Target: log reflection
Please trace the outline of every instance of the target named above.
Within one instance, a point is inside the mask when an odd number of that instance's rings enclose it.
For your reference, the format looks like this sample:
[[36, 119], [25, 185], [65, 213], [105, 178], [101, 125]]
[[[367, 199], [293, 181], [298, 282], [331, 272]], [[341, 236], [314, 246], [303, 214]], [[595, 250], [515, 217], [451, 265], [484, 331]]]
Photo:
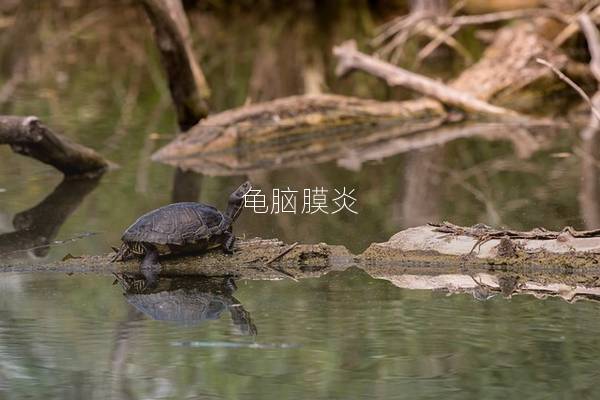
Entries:
[[10, 256], [23, 250], [29, 250], [31, 255], [38, 257], [45, 257], [49, 251], [49, 246], [66, 220], [79, 206], [83, 200], [99, 183], [99, 178], [94, 179], [64, 179], [47, 197], [34, 207], [16, 214], [12, 221], [15, 231], [0, 235], [0, 255]]

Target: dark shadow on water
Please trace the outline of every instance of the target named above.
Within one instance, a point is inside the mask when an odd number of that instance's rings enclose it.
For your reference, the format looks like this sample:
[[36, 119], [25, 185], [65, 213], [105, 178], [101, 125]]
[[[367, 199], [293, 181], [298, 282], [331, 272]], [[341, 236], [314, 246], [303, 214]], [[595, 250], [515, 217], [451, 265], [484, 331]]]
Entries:
[[138, 274], [123, 273], [115, 274], [116, 280], [122, 288], [128, 303], [145, 315], [155, 320], [166, 321], [184, 325], [197, 325], [209, 320], [218, 320], [226, 310], [230, 313], [236, 334], [255, 336], [258, 332], [249, 314], [233, 295], [237, 287], [234, 280], [230, 277], [179, 276], [157, 275], [151, 278]]
[[64, 179], [50, 194], [34, 207], [16, 214], [12, 221], [15, 231], [0, 235], [0, 255], [11, 257], [22, 257], [21, 251], [28, 251], [30, 255], [37, 258], [44, 257], [48, 254], [51, 245], [65, 221], [80, 205], [85, 197], [97, 187], [100, 178], [94, 179]]

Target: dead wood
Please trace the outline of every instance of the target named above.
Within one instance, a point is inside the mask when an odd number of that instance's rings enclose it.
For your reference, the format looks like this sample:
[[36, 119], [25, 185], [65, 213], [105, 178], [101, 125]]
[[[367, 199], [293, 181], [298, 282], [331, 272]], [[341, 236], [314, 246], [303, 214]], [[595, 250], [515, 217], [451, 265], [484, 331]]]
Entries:
[[543, 78], [553, 78], [552, 73], [534, 61], [538, 58], [547, 60], [559, 68], [564, 68], [568, 62], [568, 58], [537, 32], [535, 25], [526, 22], [522, 22], [500, 29], [496, 34], [495, 40], [487, 47], [479, 61], [462, 72], [450, 85], [459, 90], [471, 93], [479, 98], [489, 101], [500, 101], [504, 103], [513, 103], [512, 96], [527, 86]]
[[350, 147], [354, 148], [440, 126], [446, 119], [446, 114], [439, 102], [427, 99], [403, 102], [383, 102], [331, 95], [312, 95], [308, 96], [295, 96], [238, 108], [213, 115], [202, 121], [185, 134], [178, 137], [153, 155], [154, 160], [169, 163], [182, 168], [204, 173], [221, 175], [246, 173], [257, 169], [274, 168], [282, 166], [300, 165], [307, 162], [323, 162], [338, 158]]
[[467, 92], [459, 90], [427, 77], [403, 69], [358, 51], [354, 41], [349, 41], [333, 48], [333, 54], [339, 59], [336, 71], [336, 76], [342, 76], [357, 68], [383, 79], [390, 86], [403, 86], [427, 96], [432, 97], [446, 104], [460, 108], [470, 112], [487, 114], [505, 117], [516, 117], [520, 115], [514, 111], [493, 105], [481, 100]]
[[470, 227], [461, 227], [448, 222], [438, 224], [428, 224], [433, 227], [435, 232], [448, 233], [448, 234], [468, 236], [480, 239], [501, 239], [506, 237], [513, 239], [555, 240], [564, 235], [569, 235], [575, 238], [581, 238], [600, 237], [600, 229], [579, 231], [576, 230], [571, 227], [566, 227], [561, 231], [550, 231], [543, 228], [537, 228], [527, 232], [502, 229], [495, 229], [481, 224]]
[[68, 177], [83, 176], [98, 176], [105, 172], [110, 165], [105, 159], [92, 149], [73, 142], [67, 138], [53, 132], [39, 121], [37, 117], [0, 116], [0, 144], [9, 144], [14, 152], [34, 158], [44, 163], [51, 165]]
[[209, 88], [201, 69], [194, 56], [191, 46], [189, 24], [180, 0], [140, 0], [154, 28], [156, 40], [167, 75], [171, 94], [177, 113], [179, 125], [182, 131], [187, 130], [208, 114], [207, 98], [210, 94]]

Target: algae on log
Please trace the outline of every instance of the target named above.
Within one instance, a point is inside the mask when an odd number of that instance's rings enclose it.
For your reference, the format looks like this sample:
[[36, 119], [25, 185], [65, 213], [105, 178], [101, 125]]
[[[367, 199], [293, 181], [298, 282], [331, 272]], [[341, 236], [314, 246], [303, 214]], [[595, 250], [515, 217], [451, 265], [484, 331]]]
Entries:
[[440, 126], [446, 119], [446, 113], [439, 103], [427, 99], [401, 102], [383, 102], [333, 95], [308, 95], [290, 97], [238, 108], [210, 116], [154, 154], [153, 160], [204, 173], [222, 174], [222, 169], [243, 173], [265, 165], [282, 166], [296, 165], [309, 158], [321, 162], [337, 158], [341, 149], [350, 145], [358, 147]]
[[[160, 262], [165, 270], [186, 274], [223, 275], [230, 274], [244, 277], [261, 276], [282, 276], [278, 269], [303, 276], [351, 267], [394, 269], [411, 268], [460, 266], [474, 270], [482, 269], [531, 270], [579, 270], [597, 273], [600, 268], [600, 230], [580, 231], [568, 228], [558, 232], [538, 228], [527, 232], [493, 229], [484, 225], [461, 227], [448, 223], [426, 225], [407, 229], [397, 233], [388, 242], [374, 243], [360, 255], [353, 255], [344, 246], [321, 243], [289, 246], [276, 239], [237, 240], [234, 255], [227, 255], [218, 250], [198, 255], [162, 257]], [[66, 272], [105, 272], [134, 271], [139, 268], [139, 259], [121, 263], [110, 263], [110, 255], [73, 258], [43, 266], [27, 266], [21, 263], [0, 264], [0, 272], [34, 270], [54, 270]]]
[[[353, 265], [356, 257], [343, 246], [320, 244], [300, 244], [288, 251], [288, 246], [276, 239], [267, 240], [256, 238], [256, 239], [236, 241], [234, 254], [228, 255], [217, 249], [198, 255], [161, 257], [162, 273], [185, 275], [222, 276], [229, 275], [245, 279], [271, 279], [284, 278], [288, 275], [297, 276], [301, 278], [321, 275], [332, 270], [343, 269]], [[5, 260], [0, 261], [0, 272], [53, 272], [76, 273], [91, 272], [103, 274], [122, 272], [139, 272], [140, 261], [136, 259], [123, 262], [110, 262], [112, 254], [101, 256], [89, 256], [75, 257], [68, 255], [64, 260], [41, 265], [29, 265], [15, 261]]]

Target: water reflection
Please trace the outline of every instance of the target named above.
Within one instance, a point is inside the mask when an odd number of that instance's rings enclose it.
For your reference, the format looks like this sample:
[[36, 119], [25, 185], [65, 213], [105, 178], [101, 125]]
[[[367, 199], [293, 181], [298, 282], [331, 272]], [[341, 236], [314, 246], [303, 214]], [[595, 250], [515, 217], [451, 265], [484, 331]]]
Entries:
[[243, 306], [232, 294], [238, 289], [232, 277], [177, 276], [165, 276], [156, 274], [152, 276], [146, 276], [138, 274], [122, 273], [115, 274], [116, 280], [121, 286], [128, 303], [145, 315], [155, 320], [174, 322], [183, 325], [197, 325], [209, 320], [218, 320], [224, 311], [229, 311], [236, 334], [256, 336], [257, 329], [248, 313]]
[[[399, 124], [381, 124], [375, 127], [371, 124], [345, 126], [319, 127], [314, 134], [290, 138], [289, 126], [278, 127], [274, 125], [271, 131], [273, 138], [267, 141], [261, 141], [258, 145], [247, 138], [233, 142], [236, 146], [222, 146], [212, 149], [209, 144], [195, 151], [187, 150], [190, 146], [182, 146], [177, 140], [157, 152], [153, 157], [156, 160], [208, 175], [225, 176], [255, 173], [271, 170], [317, 164], [336, 161], [338, 165], [350, 170], [359, 170], [364, 163], [371, 161], [377, 161], [400, 154], [446, 144], [457, 139], [475, 137], [487, 140], [507, 140], [512, 143], [515, 154], [520, 158], [528, 158], [542, 146], [532, 132], [538, 128], [534, 125], [527, 127], [516, 125], [490, 122], [482, 123], [449, 124], [432, 129], [426, 126]], [[219, 138], [225, 134], [214, 134], [212, 139], [220, 145]], [[544, 126], [547, 134], [550, 127]]]
[[425, 273], [393, 274], [379, 274], [375, 272], [369, 273], [374, 277], [387, 280], [397, 287], [406, 289], [440, 291], [449, 294], [469, 294], [478, 300], [485, 301], [500, 295], [506, 299], [510, 299], [514, 294], [524, 294], [531, 295], [538, 299], [545, 299], [549, 297], [558, 297], [570, 303], [580, 300], [600, 300], [600, 287], [582, 284], [561, 282], [560, 277], [549, 274], [545, 277], [538, 273], [537, 279], [523, 275], [501, 273], [497, 274], [485, 272], [475, 274], [457, 273], [440, 273], [436, 274], [432, 272]]
[[22, 251], [26, 251], [29, 256], [35, 258], [45, 257], [48, 253], [51, 245], [64, 222], [79, 206], [83, 200], [98, 184], [99, 178], [94, 179], [64, 179], [50, 194], [34, 207], [16, 214], [13, 220], [14, 231], [0, 235], [0, 255], [7, 257], [22, 257]]

